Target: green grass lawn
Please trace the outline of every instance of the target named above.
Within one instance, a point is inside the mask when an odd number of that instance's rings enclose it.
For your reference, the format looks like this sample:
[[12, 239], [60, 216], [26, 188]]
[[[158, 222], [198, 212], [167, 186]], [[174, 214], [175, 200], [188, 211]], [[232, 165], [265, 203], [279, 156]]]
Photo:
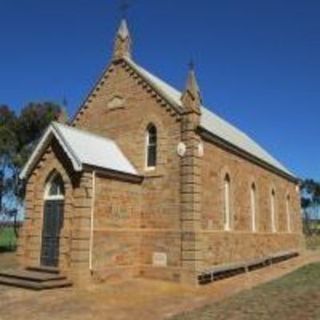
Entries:
[[7, 251], [11, 251], [15, 249], [16, 245], [16, 238], [13, 227], [3, 227], [5, 228], [0, 228], [0, 252]]
[[306, 266], [282, 278], [273, 281], [250, 290], [244, 291], [236, 295], [198, 310], [172, 318], [172, 320], [248, 320], [255, 319], [264, 320], [268, 319], [287, 320], [303, 320], [320, 319], [320, 263], [315, 263]]

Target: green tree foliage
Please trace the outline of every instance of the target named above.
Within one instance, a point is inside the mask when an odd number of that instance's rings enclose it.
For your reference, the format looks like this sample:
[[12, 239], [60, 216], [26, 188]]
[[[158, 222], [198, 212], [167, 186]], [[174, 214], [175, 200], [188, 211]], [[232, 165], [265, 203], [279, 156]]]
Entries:
[[4, 208], [3, 201], [4, 195], [10, 193], [10, 186], [12, 183], [12, 175], [7, 173], [14, 170], [13, 161], [17, 147], [17, 141], [16, 137], [15, 128], [17, 120], [16, 115], [10, 110], [8, 106], [0, 106], [0, 213], [4, 214], [3, 213]]
[[307, 179], [302, 182], [301, 187], [301, 193], [302, 208], [307, 208], [313, 204], [318, 205], [320, 205], [320, 183], [312, 179]]
[[58, 119], [62, 111], [61, 107], [56, 104], [46, 102], [44, 103], [32, 103], [28, 104], [25, 108], [23, 108], [17, 120], [15, 131], [16, 136], [17, 140], [17, 146], [16, 159], [14, 159], [16, 166], [21, 168], [28, 158], [35, 144], [38, 140], [44, 131], [51, 122]]
[[22, 168], [26, 162], [40, 137], [51, 121], [58, 120], [63, 111], [59, 105], [48, 102], [43, 103], [31, 103], [25, 106], [18, 115], [7, 106], [0, 104], [0, 216], [10, 218], [16, 218], [17, 212], [17, 208], [24, 197], [24, 185], [18, 178]]

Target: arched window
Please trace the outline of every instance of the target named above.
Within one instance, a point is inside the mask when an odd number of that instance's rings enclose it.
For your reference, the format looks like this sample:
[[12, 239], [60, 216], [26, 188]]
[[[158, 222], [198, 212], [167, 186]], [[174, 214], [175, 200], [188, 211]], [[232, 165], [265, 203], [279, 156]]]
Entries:
[[276, 213], [275, 206], [275, 192], [273, 189], [271, 192], [271, 201], [270, 199], [271, 203], [271, 230], [272, 232], [276, 232], [276, 226], [275, 217]]
[[255, 232], [256, 232], [256, 187], [255, 183], [252, 183], [250, 192], [250, 196], [251, 212], [251, 223], [252, 231]]
[[224, 230], [226, 231], [230, 231], [231, 227], [231, 223], [230, 212], [231, 214], [230, 205], [230, 178], [229, 174], [226, 174], [224, 180]]
[[290, 195], [287, 195], [286, 200], [286, 207], [287, 223], [287, 231], [290, 232], [291, 232], [291, 216], [290, 209], [291, 211], [290, 204]]
[[156, 167], [157, 163], [157, 129], [153, 124], [149, 124], [146, 131], [146, 169], [153, 169]]
[[63, 179], [59, 173], [54, 173], [47, 183], [45, 191], [45, 199], [48, 200], [63, 200], [64, 198], [65, 191]]

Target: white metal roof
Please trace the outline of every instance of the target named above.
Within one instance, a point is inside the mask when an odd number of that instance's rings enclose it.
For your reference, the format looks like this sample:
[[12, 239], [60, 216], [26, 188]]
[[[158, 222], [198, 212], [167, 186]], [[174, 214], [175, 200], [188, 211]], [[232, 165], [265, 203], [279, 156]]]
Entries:
[[26, 178], [35, 165], [50, 142], [53, 136], [56, 138], [66, 153], [72, 164], [75, 171], [83, 171], [83, 165], [89, 165], [101, 168], [134, 175], [138, 174], [136, 170], [113, 140], [93, 134], [89, 132], [72, 127], [53, 122], [48, 128], [35, 149], [29, 160], [21, 172], [20, 177], [22, 179]]
[[[250, 154], [287, 174], [294, 177], [295, 176], [277, 160], [247, 135], [203, 106], [202, 105], [201, 127], [218, 137], [239, 148]], [[143, 77], [160, 91], [159, 93], [163, 94], [168, 100], [183, 108], [181, 100], [182, 93], [177, 90], [165, 82], [149, 72], [129, 58], [125, 58], [126, 62]]]

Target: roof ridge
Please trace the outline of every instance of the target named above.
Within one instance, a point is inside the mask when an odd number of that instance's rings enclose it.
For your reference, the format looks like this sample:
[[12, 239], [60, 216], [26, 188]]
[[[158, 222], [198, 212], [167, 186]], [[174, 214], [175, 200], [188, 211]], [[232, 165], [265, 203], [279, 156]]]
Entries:
[[[123, 60], [132, 68], [133, 68], [136, 73], [145, 80], [152, 86], [155, 87], [159, 94], [163, 96], [165, 99], [169, 100], [170, 103], [175, 105], [173, 107], [178, 106], [176, 107], [182, 108], [183, 106], [180, 99], [181, 99], [182, 94], [183, 93], [159, 77], [153, 74], [130, 58], [124, 56]], [[159, 86], [160, 85], [155, 82], [159, 82], [161, 86], [162, 86], [166, 87], [164, 89]], [[164, 91], [169, 90], [171, 94], [169, 94]]]

